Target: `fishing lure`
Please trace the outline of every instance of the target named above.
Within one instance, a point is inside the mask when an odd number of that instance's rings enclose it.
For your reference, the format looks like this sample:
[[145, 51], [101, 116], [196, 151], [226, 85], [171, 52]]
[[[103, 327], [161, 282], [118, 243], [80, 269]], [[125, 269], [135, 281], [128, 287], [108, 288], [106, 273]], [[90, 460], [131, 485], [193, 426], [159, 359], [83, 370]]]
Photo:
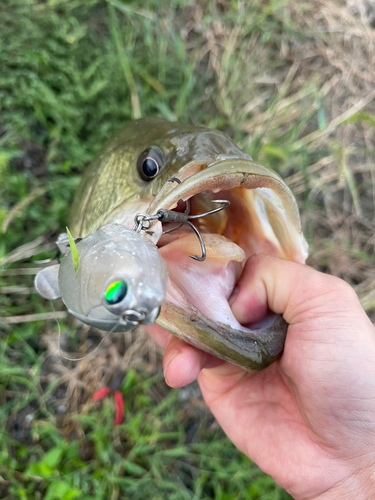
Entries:
[[202, 252], [201, 256], [189, 256], [195, 260], [202, 261], [206, 259], [206, 251], [203, 239], [191, 220], [207, 216], [224, 209], [230, 204], [228, 200], [212, 200], [220, 206], [206, 213], [190, 216], [190, 205], [187, 200], [184, 213], [161, 209], [155, 214], [136, 214], [134, 228], [130, 229], [120, 224], [107, 224], [85, 237], [75, 239], [75, 246], [79, 255], [77, 264], [74, 260], [65, 235], [57, 241], [58, 248], [65, 254], [60, 264], [45, 268], [36, 275], [35, 286], [39, 294], [45, 298], [54, 299], [61, 297], [69, 312], [84, 323], [103, 330], [114, 332], [132, 330], [141, 324], [148, 325], [155, 322], [166, 294], [166, 287], [168, 274], [165, 261], [160, 255], [158, 249], [149, 236], [153, 234], [150, 230], [155, 221], [163, 223], [178, 223], [175, 227], [161, 233], [166, 234], [178, 229], [183, 224], [189, 225], [198, 237]]

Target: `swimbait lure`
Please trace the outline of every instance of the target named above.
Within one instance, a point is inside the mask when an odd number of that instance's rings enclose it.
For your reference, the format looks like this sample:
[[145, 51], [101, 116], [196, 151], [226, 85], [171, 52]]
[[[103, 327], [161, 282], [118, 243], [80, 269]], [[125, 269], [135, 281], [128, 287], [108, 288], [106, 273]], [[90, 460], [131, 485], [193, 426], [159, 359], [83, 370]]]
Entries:
[[[206, 257], [206, 249], [202, 236], [190, 220], [215, 214], [230, 205], [228, 200], [213, 200], [221, 205], [210, 211], [194, 216], [190, 216], [190, 202], [186, 203], [185, 212], [178, 212], [161, 209], [154, 215], [140, 214], [135, 215], [135, 224], [132, 230], [120, 224], [105, 225], [84, 238], [76, 238], [74, 243], [78, 254], [78, 265], [74, 260], [73, 253], [67, 244], [68, 235], [60, 235], [57, 245], [61, 252], [66, 254], [60, 264], [43, 269], [36, 275], [35, 286], [39, 294], [45, 298], [54, 299], [61, 297], [69, 312], [85, 324], [107, 331], [130, 331], [141, 325], [149, 325], [155, 322], [166, 294], [167, 272], [166, 264], [154, 243], [146, 235], [154, 236], [151, 227], [155, 222], [179, 224], [161, 234], [167, 234], [179, 229], [183, 224], [187, 224], [195, 232], [201, 246], [202, 257], [190, 255], [192, 259], [202, 262]], [[170, 179], [179, 183], [179, 179]]]

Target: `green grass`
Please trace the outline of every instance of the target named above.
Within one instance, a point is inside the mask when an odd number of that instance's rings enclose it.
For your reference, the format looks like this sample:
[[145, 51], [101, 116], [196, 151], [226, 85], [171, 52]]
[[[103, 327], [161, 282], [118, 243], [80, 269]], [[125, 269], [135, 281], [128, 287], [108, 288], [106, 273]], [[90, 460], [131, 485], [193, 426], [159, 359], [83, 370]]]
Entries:
[[[140, 500], [151, 495], [153, 499], [193, 499], [200, 498], [231, 499], [288, 499], [287, 495], [233, 447], [220, 431], [205, 429], [213, 420], [202, 410], [200, 416], [201, 424], [198, 428], [193, 421], [184, 417], [184, 404], [178, 401], [178, 391], [170, 391], [158, 405], [149, 391], [161, 385], [161, 376], [145, 377], [134, 371], [129, 371], [123, 383], [122, 390], [125, 395], [126, 415], [123, 425], [113, 427], [113, 402], [108, 398], [99, 410], [92, 407], [88, 413], [72, 417], [76, 433], [83, 434], [81, 439], [67, 439], [56, 427], [56, 417], [35, 419], [31, 427], [29, 441], [25, 444], [10, 438], [3, 439], [0, 460], [1, 474], [10, 494], [15, 498], [31, 498], [68, 499], [72, 498], [99, 499], [132, 497]], [[25, 382], [19, 374], [18, 385]]]
[[[68, 209], [84, 168], [115, 131], [132, 118], [157, 115], [169, 119], [205, 125], [228, 133], [241, 148], [285, 177], [297, 196], [316, 267], [340, 275], [359, 288], [368, 312], [375, 310], [373, 288], [369, 285], [375, 250], [365, 230], [370, 234], [373, 205], [371, 201], [372, 179], [363, 166], [374, 151], [359, 134], [374, 127], [374, 109], [364, 105], [338, 120], [333, 105], [338, 84], [330, 83], [339, 70], [327, 61], [317, 72], [309, 62], [321, 63], [320, 55], [304, 59], [303, 53], [313, 54], [316, 47], [335, 45], [339, 35], [306, 29], [303, 19], [314, 19], [308, 6], [282, 0], [229, 1], [155, 0], [3, 0], [0, 5], [0, 204], [0, 307], [3, 318], [51, 312], [51, 306], [34, 293], [31, 257], [33, 249], [19, 263], [1, 260], [11, 251], [33, 240], [45, 258], [51, 254], [51, 244], [68, 223]], [[152, 372], [144, 364], [127, 371], [122, 388], [126, 403], [124, 424], [113, 428], [113, 400], [93, 406], [90, 394], [104, 382], [88, 377], [84, 369], [69, 382], [52, 369], [45, 354], [56, 338], [56, 323], [39, 321], [9, 324], [0, 321], [0, 417], [2, 437], [0, 443], [0, 497], [20, 499], [112, 499], [121, 498], [247, 500], [285, 500], [289, 496], [234, 448], [199, 405], [179, 400], [179, 392], [167, 390], [160, 373], [160, 362]], [[362, 240], [347, 226], [349, 217], [362, 216]], [[74, 338], [77, 329], [65, 318], [60, 327]], [[337, 268], [337, 244], [340, 243], [342, 266]], [[339, 96], [346, 96], [350, 110], [350, 92], [345, 90]], [[62, 359], [53, 358], [56, 365], [63, 366]], [[348, 78], [343, 74], [340, 91]], [[62, 400], [67, 408], [59, 413]]]

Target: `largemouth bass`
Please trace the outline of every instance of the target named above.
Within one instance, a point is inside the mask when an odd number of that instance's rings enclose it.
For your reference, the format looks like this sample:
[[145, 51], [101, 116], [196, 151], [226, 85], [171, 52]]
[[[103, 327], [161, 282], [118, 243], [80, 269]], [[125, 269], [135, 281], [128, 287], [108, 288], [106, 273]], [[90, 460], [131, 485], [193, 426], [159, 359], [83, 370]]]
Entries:
[[[77, 270], [73, 272], [73, 260], [70, 252], [63, 258], [61, 269], [53, 275], [59, 279], [59, 290], [70, 311], [86, 323], [109, 330], [129, 330], [126, 321], [115, 322], [108, 313], [116, 315], [117, 303], [123, 304], [119, 318], [126, 307], [130, 323], [141, 300], [149, 305], [142, 310], [144, 325], [155, 320], [158, 325], [197, 347], [249, 370], [258, 370], [267, 366], [280, 356], [284, 345], [287, 325], [281, 316], [271, 314], [255, 325], [242, 325], [235, 319], [228, 302], [248, 257], [256, 253], [265, 253], [304, 263], [307, 256], [307, 245], [302, 232], [297, 204], [290, 190], [276, 173], [255, 161], [235, 146], [225, 134], [202, 127], [168, 122], [159, 118], [146, 118], [129, 123], [108, 143], [86, 171], [72, 205], [70, 227], [72, 234], [77, 237], [77, 248], [86, 258], [79, 260]], [[186, 224], [176, 231], [168, 232], [172, 224], [154, 220], [149, 231], [144, 230], [140, 235], [132, 231], [136, 214], [154, 215], [161, 210], [183, 212], [188, 201], [196, 228], [204, 241], [206, 256], [204, 262], [189, 258], [200, 254], [202, 247], [194, 231]], [[154, 245], [155, 252], [145, 253], [138, 261], [124, 258], [126, 233], [139, 236], [140, 245]], [[166, 283], [165, 296], [159, 293], [160, 313], [157, 301], [148, 301], [147, 297], [153, 296], [152, 286], [160, 287], [164, 279]], [[228, 206], [208, 216], [197, 216], [212, 212], [213, 202], [220, 200], [229, 200]], [[131, 280], [137, 292], [132, 292], [133, 302], [126, 296]], [[147, 292], [138, 289], [147, 282], [151, 285]], [[163, 270], [164, 261], [168, 272], [168, 280]], [[132, 249], [133, 256], [142, 251]]]

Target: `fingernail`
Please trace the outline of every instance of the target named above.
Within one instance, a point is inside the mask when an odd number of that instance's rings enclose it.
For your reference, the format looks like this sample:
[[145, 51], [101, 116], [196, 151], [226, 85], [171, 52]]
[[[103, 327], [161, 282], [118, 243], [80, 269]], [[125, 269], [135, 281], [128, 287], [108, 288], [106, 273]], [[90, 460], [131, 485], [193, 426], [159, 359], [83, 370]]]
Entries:
[[172, 361], [182, 353], [182, 352], [180, 349], [176, 348], [174, 349], [172, 349], [168, 355], [167, 361], [166, 362], [164, 366], [164, 373], [165, 381], [171, 388], [172, 386], [168, 377], [168, 368]]
[[166, 364], [164, 370], [168, 369], [167, 368], [174, 359], [183, 351], [179, 350], [181, 349], [175, 348], [169, 352]]

